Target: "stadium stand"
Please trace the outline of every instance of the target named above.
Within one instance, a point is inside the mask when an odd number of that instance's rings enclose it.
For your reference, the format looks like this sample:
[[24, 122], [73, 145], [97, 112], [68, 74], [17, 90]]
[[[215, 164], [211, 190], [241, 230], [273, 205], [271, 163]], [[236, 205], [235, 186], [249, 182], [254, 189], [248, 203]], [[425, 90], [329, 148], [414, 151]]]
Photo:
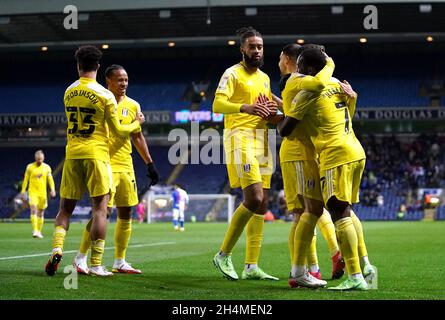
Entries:
[[[190, 107], [191, 102], [183, 98], [186, 90], [192, 81], [207, 81], [211, 83], [206, 93], [206, 98], [201, 104], [201, 109], [210, 111], [212, 104], [214, 91], [221, 75], [227, 67], [238, 62], [236, 58], [230, 60], [222, 59], [216, 66], [213, 60], [191, 60], [186, 64], [181, 61], [143, 61], [136, 63], [132, 61], [125, 61], [119, 62], [126, 67], [130, 77], [130, 83], [128, 95], [140, 102], [143, 110], [169, 110], [173, 111]], [[421, 107], [430, 105], [430, 98], [419, 95], [420, 84], [426, 79], [434, 77], [438, 71], [428, 70], [425, 74], [420, 66], [410, 64], [411, 56], [406, 56], [391, 62], [391, 68], [381, 68], [378, 61], [387, 61], [387, 56], [342, 56], [335, 60], [338, 72], [333, 74], [342, 80], [347, 79], [359, 94], [358, 107]], [[69, 83], [68, 79], [76, 80], [77, 76], [74, 72], [71, 64], [58, 62], [45, 67], [30, 63], [24, 65], [18, 70], [13, 70], [20, 82], [0, 80], [4, 91], [4, 107], [0, 108], [1, 113], [63, 112], [61, 97]], [[264, 69], [271, 77], [272, 92], [279, 93], [278, 86], [279, 76], [275, 61], [270, 57], [266, 62]], [[39, 84], [35, 84], [26, 74], [30, 68], [42, 75]], [[99, 81], [104, 84], [104, 78], [99, 76]], [[438, 70], [444, 69], [441, 62]], [[445, 105], [443, 96], [440, 105]], [[41, 101], [38, 106], [35, 101]], [[375, 71], [379, 70], [378, 76]], [[27, 95], [23, 94], [26, 89]]]

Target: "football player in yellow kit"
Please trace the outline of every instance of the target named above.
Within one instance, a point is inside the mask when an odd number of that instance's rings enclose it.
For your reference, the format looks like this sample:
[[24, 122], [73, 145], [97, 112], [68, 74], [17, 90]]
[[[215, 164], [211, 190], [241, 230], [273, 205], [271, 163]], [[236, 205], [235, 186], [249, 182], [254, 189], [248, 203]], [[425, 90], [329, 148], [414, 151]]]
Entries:
[[244, 200], [235, 211], [219, 251], [214, 257], [213, 261], [218, 270], [227, 278], [233, 280], [238, 280], [238, 275], [235, 270], [231, 258], [232, 251], [244, 229], [246, 229], [246, 252], [245, 265], [242, 275], [242, 279], [261, 279], [278, 280], [278, 278], [269, 275], [258, 267], [258, 263], [263, 235], [264, 215], [267, 211], [268, 195], [272, 171], [271, 153], [269, 147], [267, 137], [267, 122], [265, 118], [277, 112], [277, 105], [272, 99], [269, 76], [260, 70], [263, 63], [263, 40], [261, 34], [252, 27], [238, 29], [237, 34], [240, 38], [240, 50], [244, 60], [227, 69], [224, 73], [217, 88], [213, 105], [213, 112], [225, 114], [224, 147], [230, 184], [232, 188], [242, 188]]
[[69, 228], [70, 218], [78, 201], [87, 188], [92, 201], [93, 218], [91, 228], [91, 266], [90, 273], [99, 276], [107, 276], [112, 275], [102, 264], [107, 224], [107, 205], [112, 187], [112, 176], [110, 164], [109, 145], [109, 128], [114, 132], [125, 137], [140, 130], [140, 125], [145, 120], [142, 113], [138, 113], [136, 120], [127, 125], [120, 125], [117, 113], [117, 104], [114, 95], [108, 90], [96, 82], [97, 72], [100, 66], [99, 62], [102, 56], [102, 52], [94, 46], [80, 46], [76, 52], [77, 67], [80, 78], [68, 87], [65, 92], [64, 99], [65, 110], [68, 122], [67, 131], [66, 159], [64, 163], [60, 191], [60, 208], [55, 221], [55, 229], [53, 239], [53, 249], [52, 254], [45, 267], [46, 273], [51, 276], [55, 274], [63, 255], [63, 246], [66, 234]]
[[[303, 224], [314, 215], [320, 217], [317, 223], [330, 248], [333, 265], [332, 278], [340, 278], [343, 274], [344, 263], [342, 261], [337, 242], [334, 225], [328, 211], [323, 212], [323, 199], [321, 193], [317, 159], [314, 146], [305, 130], [304, 126], [296, 126], [290, 135], [283, 138], [280, 150], [280, 160], [288, 210], [294, 214], [294, 218], [289, 235], [289, 246], [293, 270], [289, 282], [290, 287], [308, 286], [308, 287], [326, 286], [326, 281], [318, 281], [310, 276], [321, 280], [321, 274], [319, 269], [316, 248], [316, 238], [315, 229], [311, 243], [302, 243], [297, 231], [299, 219], [303, 216]], [[293, 98], [300, 90], [320, 91], [328, 84], [334, 70], [334, 65], [332, 59], [328, 59], [325, 67], [318, 73], [314, 77], [298, 73], [296, 64], [298, 55], [305, 49], [318, 46], [310, 45], [301, 46], [297, 44], [289, 44], [284, 47], [280, 56], [279, 67], [283, 77], [280, 83], [280, 89], [282, 93], [284, 115], [289, 114]], [[298, 264], [308, 265], [309, 270], [297, 278], [292, 276]], [[306, 258], [308, 263], [303, 263]]]
[[30, 218], [33, 231], [32, 235], [36, 238], [44, 238], [41, 232], [44, 224], [44, 212], [47, 207], [47, 183], [50, 188], [50, 195], [53, 199], [56, 196], [54, 180], [53, 180], [51, 167], [48, 164], [44, 163], [44, 154], [42, 150], [35, 151], [35, 162], [28, 164], [26, 169], [21, 191], [21, 195], [22, 199], [25, 199], [25, 192], [28, 187], [28, 198], [30, 209]]
[[[360, 241], [364, 243], [363, 238], [360, 240], [351, 213], [351, 204], [359, 202], [358, 193], [366, 156], [360, 143], [355, 136], [352, 126], [352, 116], [355, 110], [356, 96], [347, 96], [338, 80], [333, 77], [326, 87], [319, 93], [304, 91], [299, 92], [294, 98], [290, 112], [278, 127], [281, 136], [288, 136], [297, 125], [304, 125], [319, 157], [320, 177], [323, 200], [334, 221], [341, 251], [345, 261], [348, 278], [338, 286], [330, 289], [339, 290], [367, 290], [368, 286], [362, 274], [358, 250]], [[326, 54], [319, 49], [306, 49], [299, 55], [297, 63], [299, 72], [303, 74], [315, 75], [326, 66]], [[317, 221], [317, 217], [313, 216], [304, 227], [301, 237], [305, 242], [309, 242], [312, 236], [311, 232]], [[304, 265], [298, 264], [296, 270], [296, 278], [304, 272]], [[364, 267], [363, 273], [367, 272]]]
[[[118, 215], [114, 233], [115, 251], [115, 258], [112, 270], [113, 272], [130, 274], [142, 274], [141, 270], [133, 268], [126, 260], [126, 252], [131, 235], [132, 225], [132, 209], [138, 202], [138, 197], [136, 181], [134, 172], [132, 156], [132, 142], [141, 157], [147, 166], [148, 176], [151, 180], [150, 185], [155, 185], [159, 180], [159, 175], [149, 152], [145, 138], [141, 130], [133, 132], [130, 136], [122, 137], [111, 132], [109, 145], [110, 149], [111, 167], [113, 179], [113, 188], [108, 205], [108, 211], [110, 215], [113, 205], [116, 204]], [[128, 75], [124, 67], [117, 65], [110, 65], [105, 72], [105, 76], [107, 83], [107, 87], [114, 95], [118, 104], [117, 112], [121, 124], [130, 124], [136, 116], [141, 110], [139, 103], [126, 95], [128, 84]], [[87, 265], [87, 254], [91, 244], [90, 230], [92, 221], [91, 219], [84, 230], [78, 255], [74, 258], [74, 265], [79, 273], [84, 274], [89, 274], [89, 269]]]

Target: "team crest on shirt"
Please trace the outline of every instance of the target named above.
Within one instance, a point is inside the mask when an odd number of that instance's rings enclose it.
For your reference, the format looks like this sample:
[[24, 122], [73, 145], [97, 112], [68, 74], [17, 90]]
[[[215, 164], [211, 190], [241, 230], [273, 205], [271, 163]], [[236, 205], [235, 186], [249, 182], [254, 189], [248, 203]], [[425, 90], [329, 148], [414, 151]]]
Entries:
[[219, 90], [224, 90], [226, 89], [229, 78], [228, 74], [227, 76], [223, 76], [218, 87]]
[[264, 81], [264, 86], [267, 91], [269, 87], [269, 86], [266, 81], [265, 83]]
[[244, 164], [244, 170], [246, 173], [250, 172], [251, 166], [250, 168], [250, 164]]
[[308, 179], [307, 184], [308, 189], [310, 190], [314, 189], [315, 185], [315, 180], [313, 179]]
[[122, 110], [122, 115], [123, 117], [127, 117], [128, 115], [128, 109], [124, 108]]

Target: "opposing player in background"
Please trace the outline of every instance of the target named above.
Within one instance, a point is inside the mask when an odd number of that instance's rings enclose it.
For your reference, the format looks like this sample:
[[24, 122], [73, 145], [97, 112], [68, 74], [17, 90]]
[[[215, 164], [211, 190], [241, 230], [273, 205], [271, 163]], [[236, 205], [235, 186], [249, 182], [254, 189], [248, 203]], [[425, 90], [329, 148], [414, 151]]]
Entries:
[[[179, 186], [180, 185], [175, 184], [172, 191], [171, 198], [173, 205], [172, 209], [173, 213], [173, 224], [175, 230], [184, 231], [184, 220], [185, 216], [184, 214], [189, 202], [189, 197], [186, 191]], [[179, 226], [178, 224], [179, 221]]]
[[[126, 260], [126, 252], [131, 235], [132, 225], [132, 207], [138, 204], [138, 195], [132, 157], [132, 142], [141, 157], [147, 166], [148, 176], [151, 180], [150, 185], [155, 185], [159, 179], [159, 175], [149, 152], [145, 138], [140, 128], [132, 132], [130, 136], [121, 136], [111, 131], [110, 135], [109, 150], [113, 184], [112, 190], [108, 204], [108, 215], [110, 215], [114, 204], [116, 204], [117, 210], [117, 220], [115, 228], [114, 239], [115, 246], [114, 261], [112, 271], [117, 273], [138, 274], [142, 274], [141, 270], [133, 268]], [[106, 69], [105, 74], [108, 89], [112, 92], [117, 102], [117, 113], [120, 123], [126, 125], [131, 124], [141, 110], [139, 103], [127, 96], [126, 93], [128, 86], [128, 75], [124, 67], [117, 65], [111, 65]], [[78, 272], [84, 274], [89, 274], [89, 269], [87, 263], [87, 256], [91, 243], [91, 239], [90, 232], [92, 224], [92, 218], [84, 230], [78, 255], [74, 258], [74, 264]]]
[[[338, 279], [343, 275], [344, 264], [341, 257], [335, 233], [335, 228], [328, 211], [323, 212], [324, 205], [320, 187], [318, 161], [314, 146], [304, 126], [296, 126], [290, 134], [283, 138], [280, 150], [280, 160], [288, 210], [294, 214], [294, 218], [289, 235], [289, 247], [293, 271], [289, 280], [290, 287], [305, 286], [314, 287], [327, 285], [325, 281], [317, 281], [308, 275], [321, 280], [321, 274], [319, 269], [316, 248], [316, 236], [315, 229], [310, 243], [302, 241], [301, 228], [297, 228], [299, 221], [306, 224], [308, 219], [319, 217], [317, 224], [326, 240], [330, 249], [333, 266], [331, 278]], [[301, 51], [318, 45], [309, 45], [301, 46], [297, 44], [288, 44], [283, 49], [280, 55], [279, 66], [282, 77], [280, 88], [282, 94], [284, 115], [289, 114], [293, 98], [300, 90], [321, 91], [329, 82], [334, 70], [334, 62], [329, 58], [325, 67], [313, 77], [308, 75], [303, 75], [297, 72], [297, 59]], [[292, 277], [295, 272], [296, 266], [301, 264], [308, 265], [309, 272], [303, 272], [299, 278]], [[309, 240], [309, 235], [303, 238]]]
[[144, 200], [140, 202], [139, 203], [136, 208], [138, 218], [138, 222], [141, 223], [143, 223], [146, 209], [145, 202], [145, 200]]
[[50, 188], [50, 195], [53, 199], [56, 196], [55, 185], [52, 175], [52, 171], [50, 166], [44, 162], [44, 154], [42, 150], [35, 151], [35, 162], [27, 165], [21, 191], [21, 196], [24, 201], [25, 199], [25, 193], [28, 187], [28, 198], [30, 210], [30, 217], [32, 228], [32, 236], [35, 238], [44, 238], [41, 232], [44, 224], [44, 212], [48, 205], [47, 202], [47, 184]]
[[112, 275], [102, 264], [107, 226], [107, 205], [112, 187], [112, 176], [110, 164], [109, 143], [109, 129], [118, 134], [124, 136], [140, 131], [140, 125], [145, 120], [142, 113], [138, 113], [136, 119], [129, 125], [120, 125], [117, 110], [117, 104], [114, 94], [96, 82], [97, 72], [100, 66], [99, 62], [102, 56], [102, 52], [94, 46], [80, 46], [75, 54], [78, 72], [80, 78], [68, 87], [65, 92], [64, 99], [65, 110], [68, 122], [67, 133], [66, 159], [64, 163], [60, 191], [60, 208], [55, 221], [55, 229], [53, 239], [53, 249], [52, 254], [46, 265], [45, 270], [48, 275], [54, 275], [63, 256], [63, 247], [71, 216], [78, 201], [87, 188], [92, 201], [91, 245], [91, 266], [90, 273], [99, 276], [107, 276]]
[[235, 270], [231, 258], [232, 251], [243, 231], [246, 227], [246, 250], [245, 267], [242, 273], [242, 279], [263, 279], [278, 280], [278, 278], [269, 275], [258, 267], [258, 263], [263, 235], [264, 219], [263, 215], [267, 212], [268, 196], [272, 171], [272, 160], [262, 161], [257, 156], [271, 155], [267, 138], [267, 123], [264, 118], [277, 113], [277, 103], [272, 101], [269, 76], [260, 70], [263, 64], [263, 40], [261, 34], [252, 27], [238, 29], [237, 34], [240, 38], [240, 49], [243, 61], [227, 69], [224, 73], [217, 88], [213, 105], [213, 112], [225, 114], [224, 147], [230, 184], [232, 188], [242, 188], [243, 194], [243, 201], [235, 211], [219, 251], [214, 257], [213, 261], [215, 265], [226, 278], [233, 280], [238, 280], [238, 275]]
[[[338, 286], [329, 289], [338, 290], [367, 290], [368, 286], [363, 276], [360, 264], [358, 251], [359, 245], [358, 233], [351, 217], [351, 205], [359, 201], [358, 194], [366, 156], [360, 143], [355, 136], [352, 126], [352, 116], [355, 110], [356, 96], [352, 98], [346, 95], [338, 80], [332, 78], [330, 82], [320, 93], [304, 91], [299, 92], [293, 100], [291, 110], [279, 127], [280, 134], [287, 137], [297, 125], [305, 125], [319, 157], [320, 177], [323, 200], [335, 223], [337, 236], [341, 251], [345, 262], [348, 278]], [[298, 58], [297, 64], [299, 73], [315, 76], [327, 63], [325, 54], [319, 49], [307, 49], [302, 52]], [[304, 229], [303, 236], [307, 235], [315, 226], [318, 219], [315, 215], [307, 224], [301, 225]], [[294, 276], [299, 277], [304, 270], [304, 265], [298, 264]]]

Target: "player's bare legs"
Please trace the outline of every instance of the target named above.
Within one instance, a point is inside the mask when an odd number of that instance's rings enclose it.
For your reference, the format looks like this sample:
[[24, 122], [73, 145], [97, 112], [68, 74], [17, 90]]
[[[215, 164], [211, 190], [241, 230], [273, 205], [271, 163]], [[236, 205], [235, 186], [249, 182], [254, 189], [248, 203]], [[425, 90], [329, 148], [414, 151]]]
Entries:
[[70, 219], [76, 205], [77, 200], [61, 198], [60, 201], [60, 208], [55, 220], [55, 229], [53, 237], [53, 249], [52, 254], [49, 260], [46, 265], [45, 270], [48, 275], [53, 276], [57, 270], [59, 264], [62, 258], [63, 252], [63, 246], [65, 239], [66, 234], [69, 229]]
[[67, 199], [61, 198], [60, 201], [60, 208], [55, 220], [55, 226], [58, 227], [58, 226], [62, 227], [67, 231], [68, 231], [70, 223], [70, 219], [73, 212], [77, 203], [77, 200], [71, 199]]
[[243, 205], [252, 212], [255, 212], [260, 209], [263, 201], [263, 191], [266, 190], [262, 188], [262, 183], [255, 183], [253, 184], [248, 186], [243, 189]]
[[357, 246], [358, 244], [357, 234], [350, 214], [351, 206], [348, 202], [340, 201], [334, 196], [328, 200], [327, 205], [329, 212], [330, 212], [336, 227], [337, 238], [338, 238], [341, 251], [345, 262], [348, 279], [336, 287], [329, 288], [333, 290], [367, 290], [368, 288], [367, 284], [361, 272]]
[[126, 252], [131, 235], [132, 227], [132, 207], [118, 207], [118, 215], [116, 224], [115, 229], [114, 237], [115, 251], [115, 258], [112, 270], [113, 272], [131, 274], [142, 274], [141, 270], [133, 268], [126, 260]]
[[102, 258], [104, 251], [105, 242], [107, 227], [107, 206], [109, 199], [109, 194], [92, 197], [92, 212], [93, 216], [90, 233], [91, 241], [91, 251], [90, 264], [91, 262], [90, 274], [101, 276], [108, 276], [113, 274], [107, 271], [103, 265], [102, 267]]

